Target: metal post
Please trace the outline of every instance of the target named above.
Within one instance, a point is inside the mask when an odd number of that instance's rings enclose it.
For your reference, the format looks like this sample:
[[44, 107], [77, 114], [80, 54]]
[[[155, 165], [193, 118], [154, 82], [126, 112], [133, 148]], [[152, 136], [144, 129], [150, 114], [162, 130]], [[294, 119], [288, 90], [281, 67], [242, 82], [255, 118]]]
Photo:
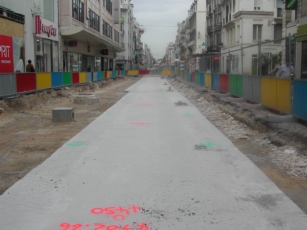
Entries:
[[262, 63], [261, 48], [261, 43], [262, 42], [258, 41], [258, 76], [262, 77], [260, 76], [262, 76]]
[[288, 43], [289, 47], [289, 58], [290, 68], [291, 66], [291, 36], [290, 33], [288, 39], [289, 45]]

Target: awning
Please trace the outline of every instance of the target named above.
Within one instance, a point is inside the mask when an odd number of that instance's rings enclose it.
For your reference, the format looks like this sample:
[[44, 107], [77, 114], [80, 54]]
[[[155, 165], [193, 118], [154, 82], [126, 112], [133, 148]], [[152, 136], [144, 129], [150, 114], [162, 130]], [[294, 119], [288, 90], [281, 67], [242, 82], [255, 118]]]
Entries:
[[97, 46], [103, 48], [112, 50], [116, 53], [117, 52], [122, 52], [126, 50], [120, 46], [120, 44], [105, 36], [98, 35], [91, 31], [85, 28], [81, 27], [73, 26], [75, 27], [61, 27], [61, 31], [60, 29], [61, 35], [65, 38], [67, 38], [73, 40], [77, 40], [82, 42], [92, 44], [90, 45]]
[[[298, 25], [297, 36], [298, 36], [307, 34], [307, 24], [299, 26]], [[307, 36], [301, 36], [303, 37], [298, 37], [297, 39], [297, 43], [298, 42], [306, 41], [307, 40]]]

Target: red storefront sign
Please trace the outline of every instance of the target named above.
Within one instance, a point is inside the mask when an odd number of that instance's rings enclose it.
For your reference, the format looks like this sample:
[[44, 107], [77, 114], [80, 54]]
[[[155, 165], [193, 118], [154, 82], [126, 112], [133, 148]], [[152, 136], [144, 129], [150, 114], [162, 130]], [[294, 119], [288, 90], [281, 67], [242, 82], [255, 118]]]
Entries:
[[219, 56], [214, 56], [213, 59], [215, 61], [219, 61]]
[[13, 49], [13, 41], [12, 37], [1, 35], [0, 36], [0, 72], [3, 73], [14, 72]]
[[40, 34], [44, 33], [45, 34], [49, 37], [52, 36], [56, 36], [57, 34], [57, 29], [51, 25], [45, 25], [46, 21], [41, 19], [40, 15], [35, 15], [35, 32], [36, 34]]
[[41, 20], [40, 15], [35, 15], [35, 33], [37, 34], [41, 34]]

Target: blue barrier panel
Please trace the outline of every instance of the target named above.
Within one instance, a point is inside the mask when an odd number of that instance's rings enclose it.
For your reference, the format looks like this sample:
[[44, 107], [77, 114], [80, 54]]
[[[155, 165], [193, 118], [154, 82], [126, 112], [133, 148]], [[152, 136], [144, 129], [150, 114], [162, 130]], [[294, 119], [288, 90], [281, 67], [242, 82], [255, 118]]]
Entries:
[[203, 73], [199, 73], [199, 79], [200, 77], [199, 81], [200, 85], [205, 85], [205, 74]]
[[0, 74], [0, 96], [2, 96], [14, 94], [17, 92], [16, 85], [16, 74], [14, 73], [8, 73], [6, 74]]
[[97, 81], [99, 81], [103, 79], [102, 75], [103, 76], [105, 76], [101, 74], [104, 72], [97, 72]]
[[191, 77], [189, 73], [187, 71], [185, 77], [186, 75], [186, 81], [191, 82]]
[[93, 72], [87, 72], [86, 75], [86, 82], [92, 82], [93, 80]]
[[117, 77], [117, 71], [111, 71], [112, 76], [110, 77], [114, 78]]
[[62, 72], [52, 72], [51, 75], [51, 86], [54, 87], [58, 87], [63, 85], [63, 76]]
[[296, 80], [293, 84], [293, 110], [292, 112], [294, 116], [307, 120], [307, 81], [300, 81]]
[[212, 87], [214, 89], [218, 89], [219, 91], [220, 87], [220, 74], [212, 74], [212, 82], [213, 80]]
[[125, 70], [122, 70], [121, 72], [121, 76], [126, 76], [127, 74]]

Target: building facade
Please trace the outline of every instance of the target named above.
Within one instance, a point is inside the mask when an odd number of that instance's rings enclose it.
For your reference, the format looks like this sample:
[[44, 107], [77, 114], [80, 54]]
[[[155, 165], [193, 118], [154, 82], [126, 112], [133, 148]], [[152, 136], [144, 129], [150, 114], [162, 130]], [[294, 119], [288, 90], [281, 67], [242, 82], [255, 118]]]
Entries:
[[[282, 38], [282, 0], [269, 1], [263, 0], [247, 0], [243, 1], [231, 0], [224, 0], [219, 4], [218, 8], [221, 7], [221, 13], [222, 27], [221, 31], [222, 35], [222, 42], [220, 66], [220, 72], [236, 74], [236, 73], [258, 75], [260, 71], [262, 71], [263, 66], [258, 64], [258, 56], [264, 54], [271, 57], [280, 53], [282, 49], [281, 44], [282, 40], [274, 41]], [[256, 46], [247, 49], [243, 49], [248, 46], [255, 45], [259, 42], [263, 42], [265, 41], [273, 41], [266, 44], [261, 44], [261, 50]], [[264, 71], [268, 72], [276, 67], [272, 64]]]
[[117, 60], [117, 65], [118, 69], [128, 70], [133, 68], [134, 50], [135, 49], [133, 39], [133, 31], [134, 27], [133, 12], [133, 4], [130, 4], [131, 0], [121, 0], [120, 6], [121, 22], [120, 26], [121, 28], [121, 46], [126, 50], [123, 52], [118, 53], [116, 60]]
[[[18, 14], [25, 15], [23, 37], [20, 33], [18, 36], [24, 40], [19, 39], [19, 46], [23, 45], [24, 49], [24, 62], [31, 60], [37, 72], [49, 72], [53, 71], [55, 72], [60, 70], [59, 65], [60, 61], [59, 48], [59, 39], [60, 41], [58, 22], [58, 0], [23, 0], [25, 1], [13, 0], [10, 1], [0, 0], [0, 6], [8, 9]], [[7, 10], [2, 10], [2, 14], [7, 14]], [[19, 27], [11, 26], [12, 31]]]
[[94, 0], [90, 1], [86, 0], [69, 0], [65, 1], [60, 1], [60, 29], [62, 37], [61, 43], [62, 61], [62, 70], [71, 72], [76, 71], [98, 71], [111, 70], [115, 69], [115, 64], [114, 60], [116, 53], [124, 51], [124, 49], [121, 45], [120, 26], [120, 5], [119, 0], [101, 0], [103, 1]]

